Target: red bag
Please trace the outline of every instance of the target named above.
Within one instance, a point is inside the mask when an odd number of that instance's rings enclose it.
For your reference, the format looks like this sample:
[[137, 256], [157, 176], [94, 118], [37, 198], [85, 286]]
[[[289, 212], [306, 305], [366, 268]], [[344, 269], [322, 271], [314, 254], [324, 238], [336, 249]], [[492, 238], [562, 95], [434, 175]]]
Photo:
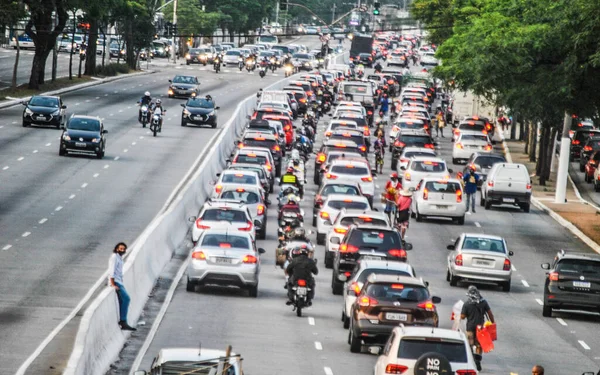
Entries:
[[484, 353], [488, 353], [494, 350], [494, 345], [489, 331], [486, 327], [482, 327], [478, 326], [477, 328], [476, 337]]
[[492, 341], [496, 341], [497, 339], [497, 328], [496, 323], [492, 323], [487, 325], [486, 324], [486, 328], [490, 334]]

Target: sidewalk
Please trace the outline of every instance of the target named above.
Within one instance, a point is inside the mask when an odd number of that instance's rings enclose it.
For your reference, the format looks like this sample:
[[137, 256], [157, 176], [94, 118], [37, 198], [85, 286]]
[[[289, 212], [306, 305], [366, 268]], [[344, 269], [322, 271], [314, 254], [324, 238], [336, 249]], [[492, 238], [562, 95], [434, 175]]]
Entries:
[[[534, 176], [532, 176], [532, 204], [543, 211], [547, 213], [560, 224], [571, 231], [591, 248], [600, 254], [600, 224], [598, 220], [599, 211], [585, 201], [580, 199], [571, 181], [568, 182], [567, 186], [566, 203], [555, 203], [554, 199], [556, 182], [556, 172], [552, 172], [546, 186], [539, 185], [539, 179]], [[528, 155], [524, 151], [525, 142], [509, 140], [504, 142], [505, 148], [505, 153], [509, 162], [520, 163], [526, 166], [531, 175], [533, 175], [535, 170], [535, 163], [529, 161]]]

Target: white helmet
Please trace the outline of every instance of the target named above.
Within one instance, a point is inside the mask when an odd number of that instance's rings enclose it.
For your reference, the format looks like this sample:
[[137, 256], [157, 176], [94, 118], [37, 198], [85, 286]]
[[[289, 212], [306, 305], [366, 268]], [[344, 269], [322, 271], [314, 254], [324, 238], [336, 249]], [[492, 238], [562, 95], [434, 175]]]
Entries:
[[149, 91], [147, 91], [143, 94], [146, 96], [151, 96]]

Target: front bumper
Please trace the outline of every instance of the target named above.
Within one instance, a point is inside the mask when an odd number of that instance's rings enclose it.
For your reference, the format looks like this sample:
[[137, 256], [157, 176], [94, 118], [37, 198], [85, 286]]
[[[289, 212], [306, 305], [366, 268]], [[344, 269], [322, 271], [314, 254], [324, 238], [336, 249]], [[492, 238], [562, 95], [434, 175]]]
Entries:
[[216, 124], [217, 119], [215, 115], [192, 115], [188, 116], [183, 116], [181, 120], [191, 124], [208, 124], [212, 125]]
[[61, 124], [61, 118], [59, 115], [55, 116], [51, 114], [47, 115], [35, 113], [31, 115], [25, 114], [23, 117], [23, 122], [27, 124], [46, 125], [50, 125], [57, 126]]
[[63, 139], [60, 144], [60, 149], [71, 153], [80, 154], [93, 155], [98, 154], [102, 149], [102, 145], [100, 142], [96, 143], [90, 142], [71, 141], [67, 141]]
[[196, 90], [187, 90], [173, 89], [169, 89], [167, 94], [171, 97], [195, 97], [197, 94]]

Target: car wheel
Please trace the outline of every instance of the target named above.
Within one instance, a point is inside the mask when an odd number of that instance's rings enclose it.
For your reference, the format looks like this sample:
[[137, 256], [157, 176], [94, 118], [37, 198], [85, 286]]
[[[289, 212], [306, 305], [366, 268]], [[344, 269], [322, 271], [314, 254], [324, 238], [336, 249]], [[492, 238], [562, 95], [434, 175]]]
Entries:
[[459, 279], [460, 278], [453, 276], [450, 272], [449, 278], [450, 278], [449, 282], [450, 286], [454, 287], [458, 285]]
[[580, 163], [580, 164], [579, 168], [580, 172], [584, 172], [585, 171], [585, 167], [584, 165]]
[[254, 286], [250, 286], [248, 289], [249, 298], [250, 297], [256, 298], [258, 295], [258, 284]]
[[61, 148], [59, 150], [59, 156], [64, 156], [66, 155], [66, 151]]
[[422, 222], [424, 217], [423, 215], [422, 215], [417, 211], [415, 215], [416, 215], [416, 221], [418, 222]]
[[183, 120], [181, 122], [181, 126], [184, 127], [188, 124]]
[[508, 282], [504, 282], [500, 284], [504, 292], [510, 292], [511, 286], [511, 280], [506, 281]]
[[341, 281], [337, 280], [336, 276], [334, 271], [332, 274], [332, 293], [335, 295], [342, 295], [343, 293], [343, 285], [344, 285]]
[[326, 234], [323, 234], [317, 233], [317, 244], [320, 245], [324, 245], [326, 237]]
[[187, 280], [186, 287], [186, 291], [189, 292], [195, 292], [196, 286], [196, 285], [189, 280], [189, 277]]
[[188, 61], [187, 60], [186, 65], [190, 65], [190, 62]]
[[211, 126], [213, 129], [217, 127], [217, 123], [216, 122], [212, 124], [211, 125]]
[[104, 148], [101, 148], [103, 149], [96, 154], [96, 155], [98, 159], [103, 159], [105, 154]]
[[457, 223], [460, 225], [464, 225], [465, 221], [465, 216], [463, 216], [458, 218], [457, 219]]
[[22, 123], [22, 127], [28, 127], [31, 125], [27, 123], [28, 122], [23, 121]]
[[448, 268], [447, 270], [446, 277], [446, 281], [450, 281], [450, 272]]
[[594, 191], [596, 192], [600, 191], [600, 187], [597, 182], [598, 181], [594, 181]]
[[258, 239], [265, 240], [266, 238], [266, 222], [265, 220], [265, 224], [263, 228], [260, 232], [258, 237], [260, 238]]
[[482, 208], [485, 204], [485, 200], [483, 196], [483, 191], [480, 195], [480, 206], [482, 206]]
[[552, 315], [552, 309], [551, 307], [544, 304], [543, 307], [542, 315], [545, 317], [551, 317]]
[[484, 206], [486, 210], [489, 210], [491, 207], [491, 200], [489, 200], [485, 199]]
[[360, 341], [360, 337], [355, 336], [353, 330], [353, 324], [351, 325], [349, 329], [349, 337], [350, 351], [353, 353], [360, 353], [362, 346]]
[[334, 258], [332, 253], [328, 251], [326, 251], [325, 254], [325, 258], [324, 263], [326, 268], [331, 269], [333, 268], [333, 264]]
[[523, 204], [522, 208], [525, 213], [529, 213], [530, 211], [530, 203], [525, 203], [527, 204]]
[[350, 324], [350, 320], [349, 317], [346, 316], [344, 312], [342, 312], [342, 316], [343, 326], [344, 329], [349, 329]]
[[391, 166], [392, 171], [395, 171], [397, 167], [397, 162], [398, 160], [393, 156], [395, 155], [392, 155]]
[[585, 173], [584, 176], [584, 180], [587, 184], [588, 183], [590, 182], [589, 177], [587, 173]]
[[458, 165], [458, 159], [454, 158], [452, 158], [452, 163], [456, 165], [457, 163]]

